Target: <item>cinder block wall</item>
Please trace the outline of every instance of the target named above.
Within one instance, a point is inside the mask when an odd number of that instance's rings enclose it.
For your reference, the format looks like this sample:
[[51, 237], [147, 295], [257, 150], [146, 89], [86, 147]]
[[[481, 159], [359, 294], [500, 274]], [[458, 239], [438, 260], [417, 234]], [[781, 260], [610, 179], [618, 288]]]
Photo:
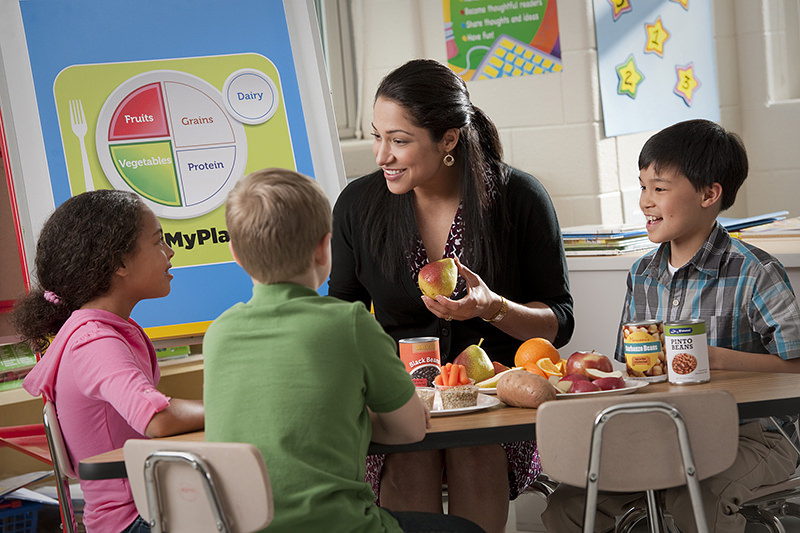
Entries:
[[[507, 162], [539, 177], [552, 196], [562, 225], [640, 222], [637, 158], [640, 147], [653, 132], [608, 138], [604, 137], [597, 72], [596, 47], [591, 0], [561, 0], [558, 6], [564, 73], [492, 81], [468, 82], [473, 101], [490, 115], [500, 130]], [[720, 93], [721, 123], [743, 136], [750, 155], [751, 174], [728, 216], [748, 216], [787, 208], [794, 217], [800, 215], [800, 152], [797, 148], [796, 128], [800, 121], [800, 100], [776, 98], [776, 88], [769, 82], [773, 44], [788, 27], [777, 8], [780, 0], [713, 0], [714, 32]], [[360, 79], [361, 123], [364, 134], [369, 135], [373, 95], [379, 81], [391, 69], [414, 57], [429, 57], [445, 62], [442, 6], [438, 0], [353, 0], [353, 8], [357, 62]], [[369, 140], [342, 143], [348, 177], [355, 177], [376, 169]]]

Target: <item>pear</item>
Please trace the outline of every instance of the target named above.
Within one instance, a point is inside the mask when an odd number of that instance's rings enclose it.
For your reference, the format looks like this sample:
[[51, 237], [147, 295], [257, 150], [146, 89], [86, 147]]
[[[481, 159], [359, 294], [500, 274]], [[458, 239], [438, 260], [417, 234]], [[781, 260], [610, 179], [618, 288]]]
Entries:
[[486, 353], [480, 346], [484, 340], [482, 338], [477, 345], [473, 344], [464, 349], [454, 360], [454, 364], [459, 364], [465, 367], [468, 378], [475, 380], [476, 383], [483, 381], [495, 375], [494, 367], [491, 360]]
[[433, 298], [440, 294], [446, 297], [451, 296], [455, 288], [458, 275], [458, 271], [455, 263], [452, 258], [447, 258], [429, 263], [422, 268], [419, 273], [418, 280], [419, 287], [425, 296]]

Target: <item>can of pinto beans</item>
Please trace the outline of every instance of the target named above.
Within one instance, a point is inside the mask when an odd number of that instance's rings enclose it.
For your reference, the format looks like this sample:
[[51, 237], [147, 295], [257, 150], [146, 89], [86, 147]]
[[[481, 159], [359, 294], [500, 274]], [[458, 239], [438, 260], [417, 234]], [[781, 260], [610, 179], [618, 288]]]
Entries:
[[414, 337], [399, 340], [399, 353], [402, 360], [413, 381], [417, 387], [433, 387], [434, 378], [441, 373], [441, 363], [438, 337]]
[[710, 378], [706, 330], [705, 321], [692, 319], [665, 323], [664, 328], [669, 382], [673, 384], [691, 384], [708, 382]]

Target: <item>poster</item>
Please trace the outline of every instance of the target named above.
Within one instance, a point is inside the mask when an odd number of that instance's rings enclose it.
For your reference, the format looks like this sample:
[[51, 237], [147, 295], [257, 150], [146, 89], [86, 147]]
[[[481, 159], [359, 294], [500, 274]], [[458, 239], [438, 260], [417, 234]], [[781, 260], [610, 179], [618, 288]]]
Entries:
[[448, 66], [466, 81], [485, 80], [557, 72], [562, 72], [561, 52], [556, 0], [529, 0], [511, 1], [489, 0], [443, 0], [444, 24]]
[[711, 2], [699, 0], [594, 0], [600, 86], [606, 137], [661, 129], [674, 123], [695, 118], [702, 118], [719, 121], [719, 108], [713, 36]]
[[[284, 4], [283, 0], [243, 0], [232, 6], [209, 1], [164, 3], [153, 0], [124, 4], [84, 0], [62, 2], [22, 0], [19, 5], [55, 206], [85, 190], [114, 188], [138, 193], [159, 218], [168, 244], [174, 249], [172, 292], [165, 298], [141, 301], [131, 315], [155, 338], [202, 334], [209, 323], [233, 303], [250, 299], [252, 281], [231, 257], [224, 217], [224, 198], [241, 177], [264, 167], [289, 168], [318, 179], [329, 194], [336, 194], [345, 178], [334, 125], [324, 106], [331, 104], [321, 98], [309, 105], [308, 87], [325, 83], [324, 68], [311, 69], [313, 80], [305, 67], [320, 67], [322, 62], [311, 39], [317, 23], [290, 32], [294, 10], [307, 3]], [[314, 149], [314, 135], [326, 139], [328, 154], [339, 154], [322, 161]], [[309, 38], [300, 51], [291, 41], [306, 33]], [[313, 109], [321, 102], [322, 112]]]

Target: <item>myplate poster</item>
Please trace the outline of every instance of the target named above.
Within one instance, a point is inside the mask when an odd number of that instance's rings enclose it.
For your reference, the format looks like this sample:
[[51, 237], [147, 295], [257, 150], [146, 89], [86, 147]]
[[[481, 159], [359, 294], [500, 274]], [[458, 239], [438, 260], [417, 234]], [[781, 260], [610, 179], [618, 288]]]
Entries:
[[250, 172], [267, 167], [289, 168], [316, 177], [284, 4], [281, 0], [243, 0], [234, 4], [205, 1], [188, 3], [150, 0], [128, 3], [77, 0], [69, 2], [24, 1], [20, 3], [55, 205], [86, 190], [114, 188], [138, 193], [161, 220], [167, 243], [174, 248], [172, 293], [166, 298], [140, 302], [132, 315], [153, 337], [165, 337], [198, 334], [228, 306], [249, 298], [252, 282], [231, 258], [224, 216], [224, 198], [239, 179]]
[[594, 0], [599, 76], [606, 137], [659, 129], [680, 121], [695, 118], [702, 118], [719, 121], [719, 109], [713, 36], [711, 2], [703, 0]]

